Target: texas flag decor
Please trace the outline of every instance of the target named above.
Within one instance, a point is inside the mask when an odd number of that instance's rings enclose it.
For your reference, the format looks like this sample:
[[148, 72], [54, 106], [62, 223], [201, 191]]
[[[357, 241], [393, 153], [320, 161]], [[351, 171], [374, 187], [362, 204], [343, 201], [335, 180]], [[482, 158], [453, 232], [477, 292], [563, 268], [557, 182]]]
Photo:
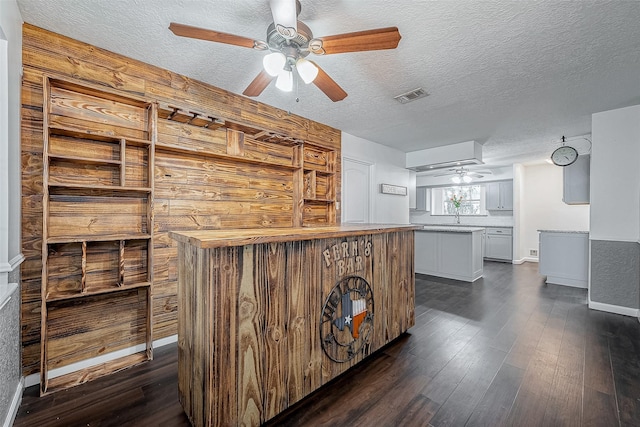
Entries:
[[373, 331], [373, 313], [374, 305], [372, 289], [367, 281], [359, 276], [349, 276], [340, 280], [330, 292], [322, 309], [320, 331], [322, 347], [326, 355], [335, 362], [347, 362], [366, 349]]

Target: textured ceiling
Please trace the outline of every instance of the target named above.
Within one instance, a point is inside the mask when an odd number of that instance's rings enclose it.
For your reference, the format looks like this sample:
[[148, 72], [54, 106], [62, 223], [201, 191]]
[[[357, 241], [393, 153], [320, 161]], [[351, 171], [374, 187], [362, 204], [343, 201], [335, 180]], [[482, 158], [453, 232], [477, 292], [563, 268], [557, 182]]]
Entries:
[[[489, 166], [540, 160], [558, 146], [561, 135], [569, 137], [590, 133], [592, 113], [640, 103], [640, 1], [537, 1], [301, 0], [303, 10], [298, 18], [308, 24], [316, 37], [397, 25], [403, 38], [396, 50], [339, 54], [313, 58], [350, 96], [335, 104], [314, 86], [301, 84], [293, 93], [282, 93], [272, 83], [257, 100], [330, 125], [356, 136], [407, 151], [471, 140], [484, 144], [484, 160]], [[17, 0], [25, 22], [215, 85], [240, 94], [261, 69], [262, 51], [178, 37], [167, 29], [171, 21], [264, 40], [271, 16], [267, 0]], [[431, 96], [401, 106], [392, 97], [419, 87], [424, 88]], [[576, 147], [582, 152], [589, 149], [587, 140], [576, 139]]]

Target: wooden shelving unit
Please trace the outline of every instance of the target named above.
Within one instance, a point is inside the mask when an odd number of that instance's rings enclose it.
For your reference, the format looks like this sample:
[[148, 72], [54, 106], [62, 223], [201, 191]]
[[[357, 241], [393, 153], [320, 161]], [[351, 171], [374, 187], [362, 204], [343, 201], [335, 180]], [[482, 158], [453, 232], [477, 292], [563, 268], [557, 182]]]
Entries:
[[335, 176], [336, 152], [322, 148], [309, 145], [305, 145], [303, 152], [304, 168], [303, 195], [305, 204], [303, 218], [303, 225], [320, 224], [324, 223], [331, 224], [336, 223], [336, 211]]
[[[43, 144], [42, 267], [41, 306], [41, 394], [68, 387], [152, 358], [152, 328], [153, 232], [154, 226], [153, 203], [156, 105], [142, 100], [123, 96], [107, 89], [49, 77], [44, 77]], [[145, 349], [95, 366], [50, 378], [51, 370], [104, 354], [143, 344]]]

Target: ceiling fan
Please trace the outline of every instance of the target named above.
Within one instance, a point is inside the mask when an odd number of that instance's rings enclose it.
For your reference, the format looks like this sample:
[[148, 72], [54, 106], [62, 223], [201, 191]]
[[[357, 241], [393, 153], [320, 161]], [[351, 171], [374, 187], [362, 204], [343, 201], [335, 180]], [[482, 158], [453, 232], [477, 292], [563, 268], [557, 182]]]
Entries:
[[466, 183], [472, 182], [473, 178], [482, 178], [486, 175], [492, 174], [491, 170], [479, 171], [475, 172], [463, 167], [458, 168], [452, 168], [447, 170], [450, 172], [434, 175], [432, 176], [436, 177], [453, 175], [451, 179], [455, 184]]
[[169, 28], [175, 35], [233, 45], [264, 51], [271, 51], [263, 59], [264, 68], [255, 78], [244, 91], [244, 95], [253, 97], [259, 96], [270, 83], [277, 78], [276, 87], [285, 91], [293, 90], [294, 68], [305, 83], [313, 83], [334, 102], [344, 99], [347, 94], [330, 76], [315, 63], [306, 59], [309, 53], [320, 55], [388, 49], [396, 48], [401, 37], [397, 27], [390, 27], [315, 38], [307, 25], [297, 19], [302, 7], [298, 0], [269, 0], [274, 22], [268, 26], [266, 40], [255, 40], [237, 35], [171, 22]]

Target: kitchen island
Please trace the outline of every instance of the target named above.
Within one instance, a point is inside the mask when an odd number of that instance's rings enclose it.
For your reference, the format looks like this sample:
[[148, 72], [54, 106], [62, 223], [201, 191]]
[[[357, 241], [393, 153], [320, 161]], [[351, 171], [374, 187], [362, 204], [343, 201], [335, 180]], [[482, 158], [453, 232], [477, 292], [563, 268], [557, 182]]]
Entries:
[[170, 235], [178, 241], [178, 325], [179, 399], [192, 424], [196, 426], [225, 425], [257, 426], [265, 422], [358, 363], [414, 325], [414, 232], [419, 226], [359, 224], [300, 228], [218, 230], [174, 232]]
[[425, 226], [416, 232], [415, 243], [415, 258], [416, 272], [436, 276], [470, 282], [473, 282], [483, 276], [483, 249], [484, 227], [444, 226]]

